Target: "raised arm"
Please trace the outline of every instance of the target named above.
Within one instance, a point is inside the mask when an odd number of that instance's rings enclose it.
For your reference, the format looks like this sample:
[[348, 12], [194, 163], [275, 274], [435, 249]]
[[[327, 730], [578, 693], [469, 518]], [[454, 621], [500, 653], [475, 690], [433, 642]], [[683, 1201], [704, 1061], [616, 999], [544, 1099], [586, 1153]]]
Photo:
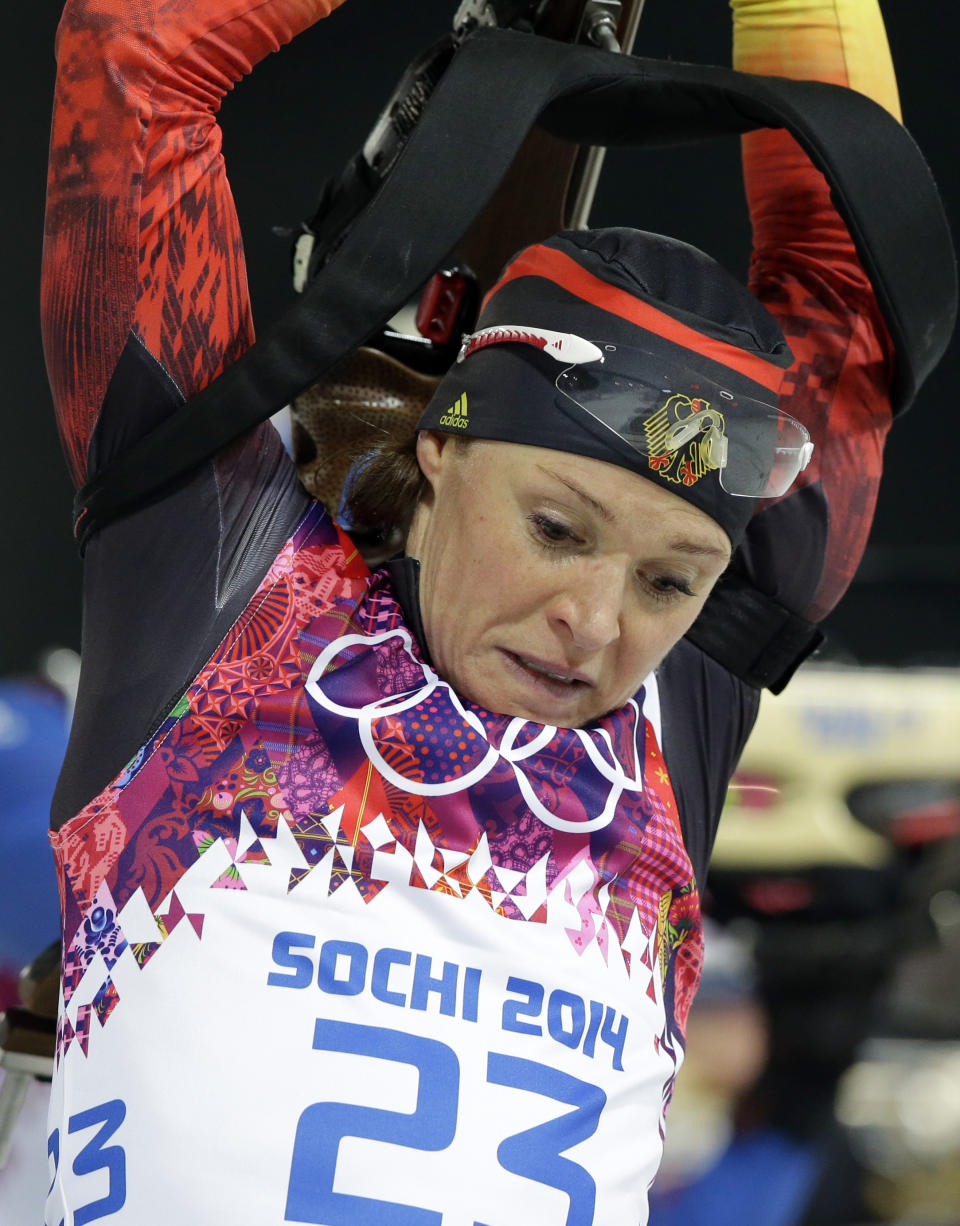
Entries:
[[[239, 229], [224, 169], [216, 114], [225, 93], [264, 56], [328, 13], [338, 0], [68, 0], [57, 36], [58, 75], [53, 119], [42, 279], [42, 317], [45, 354], [64, 446], [74, 480], [82, 484], [89, 472], [90, 444], [124, 348], [134, 344], [176, 389], [176, 398], [188, 398], [252, 343], [253, 335]], [[127, 420], [101, 423], [97, 464], [131, 442], [151, 423]]]
[[[808, 425], [816, 445], [814, 460], [790, 496], [754, 517], [744, 558], [760, 585], [793, 611], [814, 621], [824, 618], [846, 589], [863, 553], [875, 508], [884, 438], [890, 423], [889, 388], [893, 351], [875, 299], [843, 222], [831, 205], [825, 181], [791, 137], [782, 131], [762, 130], [743, 139], [744, 173], [754, 233], [751, 287], [779, 320], [796, 359], [788, 377], [782, 406]], [[730, 0], [734, 15], [734, 66], [762, 74], [824, 80], [866, 93], [899, 118], [897, 90], [877, 0]]]
[[[780, 322], [795, 358], [786, 380], [782, 406], [807, 425], [816, 443], [813, 461], [786, 497], [758, 508], [733, 565], [787, 609], [813, 622], [823, 618], [844, 593], [860, 560], [871, 524], [879, 482], [883, 442], [891, 420], [889, 389], [893, 351], [874, 296], [842, 220], [831, 205], [827, 184], [791, 136], [780, 130], [761, 130], [743, 138], [744, 170], [754, 236], [750, 286]], [[695, 651], [685, 649], [668, 656], [663, 714], [665, 743], [688, 850], [702, 882], [730, 777], [755, 719], [759, 694]], [[756, 73], [822, 80], [858, 88], [898, 115], [896, 89], [876, 0], [734, 0], [734, 67]], [[701, 768], [703, 745], [708, 745], [710, 766]], [[701, 711], [698, 720], [689, 721], [690, 709]]]

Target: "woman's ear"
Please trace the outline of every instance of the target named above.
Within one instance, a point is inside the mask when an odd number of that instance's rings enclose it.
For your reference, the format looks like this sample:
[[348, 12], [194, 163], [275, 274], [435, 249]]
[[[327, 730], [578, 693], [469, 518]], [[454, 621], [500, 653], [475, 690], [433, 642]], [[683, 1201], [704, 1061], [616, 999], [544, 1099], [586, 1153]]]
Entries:
[[430, 487], [435, 491], [437, 482], [445, 465], [449, 460], [454, 450], [450, 436], [427, 430], [421, 430], [418, 435], [416, 453], [419, 466]]

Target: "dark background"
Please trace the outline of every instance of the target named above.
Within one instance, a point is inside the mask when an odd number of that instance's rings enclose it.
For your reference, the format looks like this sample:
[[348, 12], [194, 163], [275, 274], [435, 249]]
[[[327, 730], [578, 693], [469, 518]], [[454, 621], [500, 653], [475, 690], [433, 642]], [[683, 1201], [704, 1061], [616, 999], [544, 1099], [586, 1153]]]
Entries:
[[[79, 646], [79, 567], [70, 533], [71, 488], [62, 462], [43, 368], [37, 308], [45, 158], [54, 68], [52, 43], [61, 5], [55, 0], [5, 4], [4, 68], [0, 85], [3, 183], [0, 199], [4, 429], [0, 460], [0, 570], [7, 584], [0, 633], [0, 673], [30, 671], [44, 646]], [[246, 238], [255, 313], [261, 330], [289, 301], [288, 244], [271, 233], [275, 225], [291, 225], [310, 213], [320, 186], [359, 146], [409, 58], [447, 28], [458, 0], [354, 0], [264, 64], [228, 98], [222, 113], [227, 159]], [[854, 587], [829, 624], [833, 653], [872, 663], [960, 663], [957, 608], [960, 588], [957, 386], [960, 348], [956, 342], [910, 413], [896, 425], [887, 454], [887, 473], [868, 553]], [[595, 224], [630, 224], [665, 231], [705, 248], [740, 276], [745, 275], [749, 237], [740, 190], [737, 141], [725, 140], [687, 150], [610, 156], [591, 220]], [[954, 46], [942, 26], [945, 6], [926, 2], [883, 6], [900, 81], [905, 121], [930, 161], [954, 225], [960, 212]], [[729, 63], [729, 16], [723, 0], [648, 0], [635, 50], [638, 54], [713, 63]]]

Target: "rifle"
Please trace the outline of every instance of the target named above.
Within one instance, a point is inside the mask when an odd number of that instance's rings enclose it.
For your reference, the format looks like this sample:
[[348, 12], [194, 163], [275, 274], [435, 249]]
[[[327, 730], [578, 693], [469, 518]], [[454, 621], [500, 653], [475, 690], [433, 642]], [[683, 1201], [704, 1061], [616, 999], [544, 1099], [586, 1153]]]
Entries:
[[[426, 49], [407, 68], [361, 150], [338, 177], [325, 184], [312, 218], [302, 226], [293, 248], [293, 284], [299, 292], [323, 269], [357, 218], [393, 170], [425, 108], [459, 47], [476, 30], [493, 28], [522, 31], [561, 42], [591, 45], [626, 55], [632, 50], [645, 0], [462, 0], [449, 33]], [[441, 322], [430, 327], [431, 312], [419, 334], [441, 348], [430, 355], [410, 349], [404, 354], [416, 369], [444, 370], [452, 355], [446, 350], [471, 307], [492, 286], [502, 265], [518, 250], [562, 230], [586, 228], [606, 149], [597, 145], [579, 146], [535, 127], [524, 140], [495, 193], [453, 251], [448, 265], [461, 268], [462, 281], [448, 276]], [[438, 306], [440, 286], [423, 290], [429, 305]]]
[[[411, 431], [443, 373], [453, 361], [462, 334], [472, 329], [480, 300], [493, 285], [500, 269], [517, 250], [563, 229], [586, 227], [605, 153], [603, 146], [579, 146], [536, 127], [527, 135], [492, 198], [461, 239], [447, 261], [367, 345], [351, 353], [294, 400], [292, 407], [293, 454], [301, 481], [311, 493], [335, 511], [352, 464], [378, 434], [399, 439]], [[626, 55], [632, 48], [645, 0], [461, 0], [450, 31], [410, 63], [362, 147], [340, 175], [323, 186], [316, 210], [292, 246], [293, 287], [300, 292], [322, 271], [358, 217], [394, 169], [435, 90], [463, 41], [480, 28], [516, 30], [568, 43], [583, 43]], [[369, 563], [376, 564], [395, 551], [398, 543], [357, 539]]]

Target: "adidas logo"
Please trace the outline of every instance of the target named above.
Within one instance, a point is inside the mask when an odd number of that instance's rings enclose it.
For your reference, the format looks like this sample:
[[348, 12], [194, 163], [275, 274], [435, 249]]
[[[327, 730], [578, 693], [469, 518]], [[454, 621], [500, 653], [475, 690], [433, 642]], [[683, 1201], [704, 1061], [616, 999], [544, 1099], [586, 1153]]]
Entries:
[[466, 429], [469, 424], [467, 394], [463, 393], [447, 413], [440, 417], [439, 425], [455, 429]]

